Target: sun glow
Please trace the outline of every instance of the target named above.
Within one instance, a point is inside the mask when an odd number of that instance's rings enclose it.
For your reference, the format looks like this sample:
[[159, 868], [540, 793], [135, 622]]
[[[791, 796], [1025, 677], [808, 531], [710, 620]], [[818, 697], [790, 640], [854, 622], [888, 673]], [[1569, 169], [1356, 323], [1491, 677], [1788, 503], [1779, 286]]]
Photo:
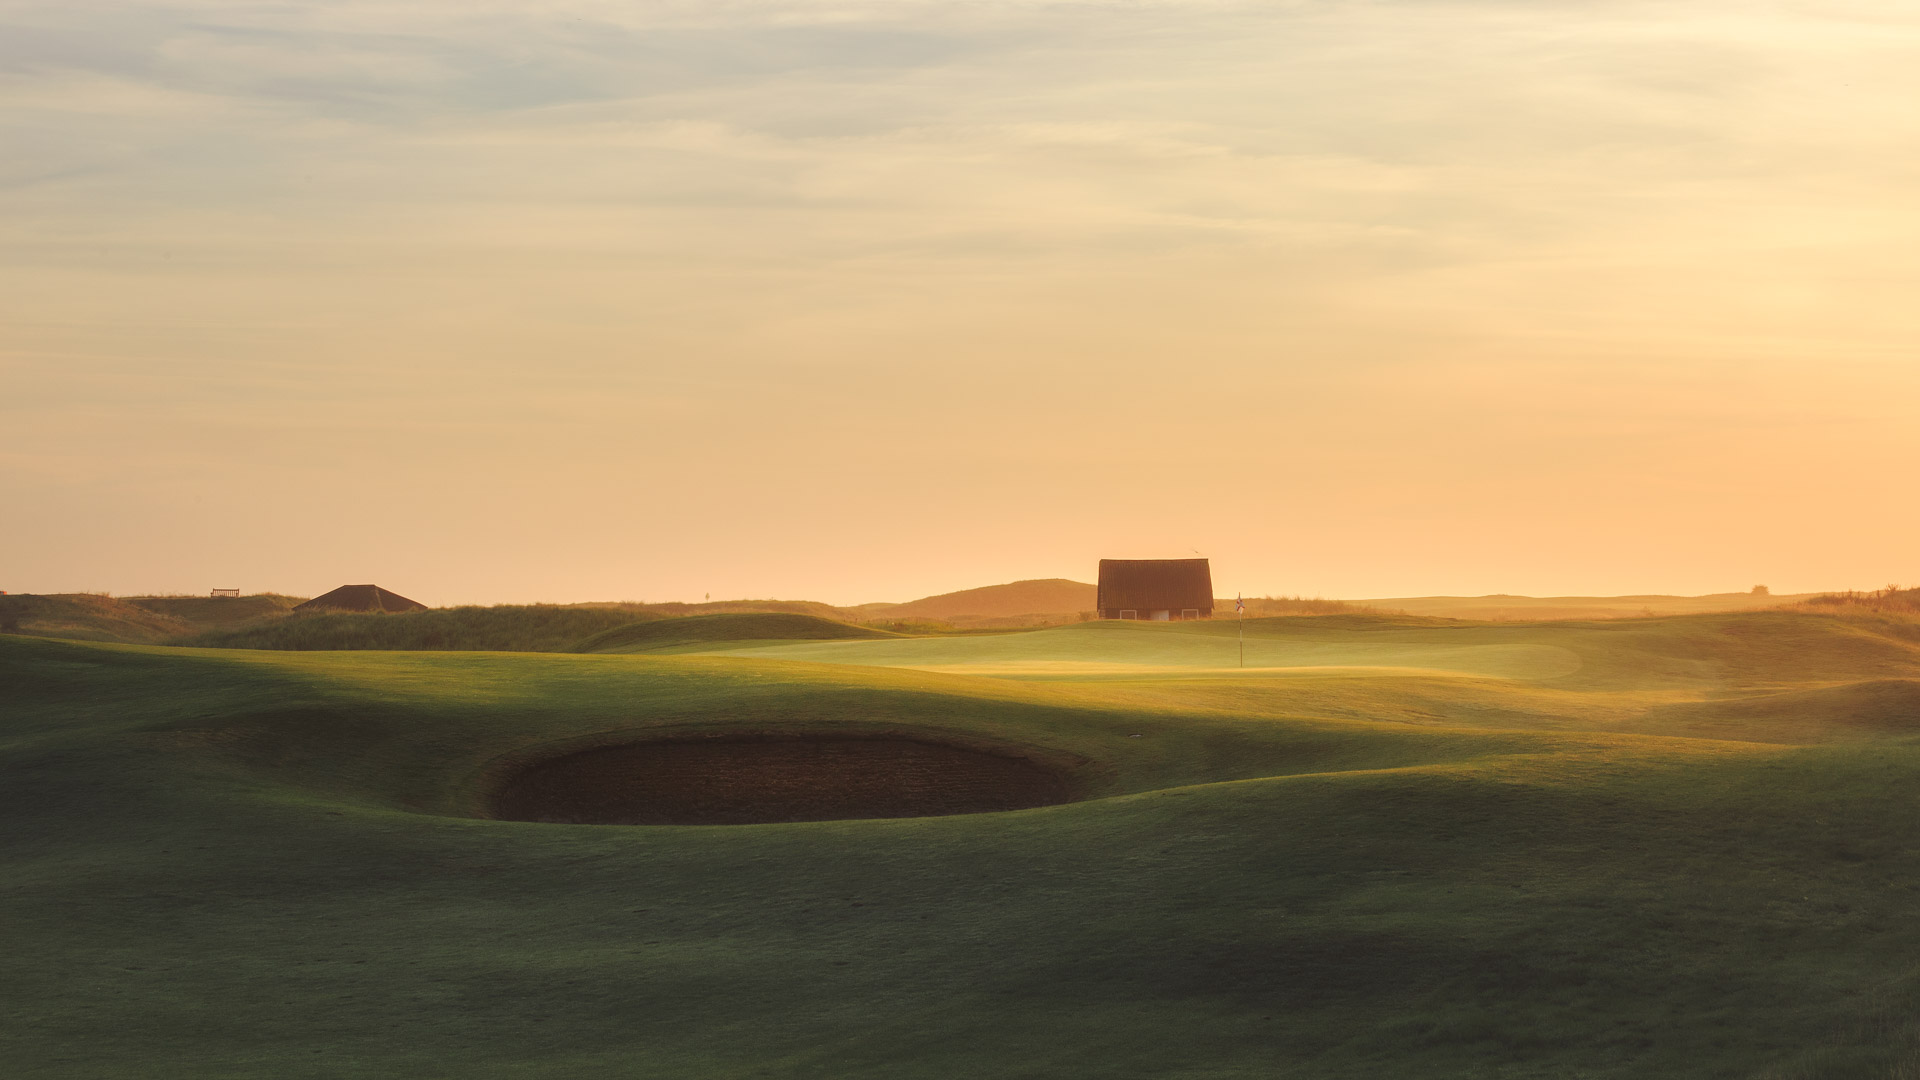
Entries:
[[11, 6], [0, 59], [0, 127], [12, 149], [0, 198], [0, 371], [4, 371], [0, 554], [16, 591], [202, 589], [210, 582], [309, 594], [350, 579], [384, 581], [428, 602], [790, 595], [853, 603], [1054, 574], [1086, 581], [1098, 556], [1209, 554], [1227, 591], [1350, 596], [1872, 587], [1911, 576], [1912, 501], [1883, 496], [1920, 462], [1909, 263], [1920, 229], [1908, 152], [1920, 128], [1920, 18], [1889, 5], [1293, 4], [343, 4], [306, 8], [202, 3]]

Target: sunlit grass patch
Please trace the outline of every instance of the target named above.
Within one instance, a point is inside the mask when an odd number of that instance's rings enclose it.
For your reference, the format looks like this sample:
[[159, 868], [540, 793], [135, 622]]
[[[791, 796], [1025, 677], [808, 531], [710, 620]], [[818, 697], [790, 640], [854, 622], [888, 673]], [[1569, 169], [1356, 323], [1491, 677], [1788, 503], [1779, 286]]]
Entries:
[[[1598, 624], [1476, 626], [1347, 616], [1250, 623], [1249, 640], [1295, 657], [1448, 651], [1454, 669], [1308, 665], [1242, 670], [1201, 661], [1238, 627], [1075, 629], [972, 639], [846, 641], [639, 655], [198, 650], [0, 639], [7, 709], [0, 717], [0, 908], [17, 961], [0, 987], [10, 1057], [33, 1076], [580, 1075], [943, 1077], [955, 1075], [1892, 1076], [1910, 1060], [1919, 961], [1909, 929], [1920, 906], [1920, 745], [1911, 726], [1920, 665], [1903, 627], [1854, 618], [1760, 614]], [[562, 825], [490, 819], [488, 796], [514, 768], [633, 740], [805, 734], [917, 739], [1042, 754], [1072, 777], [1081, 801], [990, 814], [742, 825]], [[831, 664], [795, 658], [807, 649], [835, 649]], [[904, 656], [956, 669], [867, 662]]]

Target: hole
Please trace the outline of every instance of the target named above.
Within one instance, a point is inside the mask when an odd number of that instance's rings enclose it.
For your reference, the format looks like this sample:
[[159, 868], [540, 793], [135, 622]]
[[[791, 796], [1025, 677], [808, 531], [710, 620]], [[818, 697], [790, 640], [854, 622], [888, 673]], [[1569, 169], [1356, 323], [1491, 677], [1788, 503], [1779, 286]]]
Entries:
[[1023, 809], [1074, 801], [1075, 789], [1064, 772], [1007, 754], [896, 736], [755, 736], [650, 741], [584, 750], [536, 764], [510, 777], [491, 799], [490, 814], [496, 819], [577, 824], [677, 825], [738, 824], [935, 816]]

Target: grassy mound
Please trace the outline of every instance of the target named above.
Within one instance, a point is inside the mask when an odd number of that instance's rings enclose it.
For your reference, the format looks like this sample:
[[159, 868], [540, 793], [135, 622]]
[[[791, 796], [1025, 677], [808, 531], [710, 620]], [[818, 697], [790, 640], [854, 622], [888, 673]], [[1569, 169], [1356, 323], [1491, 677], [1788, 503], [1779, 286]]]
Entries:
[[301, 598], [268, 593], [236, 597], [127, 597], [125, 602], [151, 612], [175, 619], [198, 632], [231, 628], [248, 623], [268, 620], [285, 615], [301, 602]]
[[[275, 654], [1, 638], [0, 914], [14, 962], [0, 988], [10, 1071], [38, 1077], [830, 1076], [855, 1080], [955, 1077], [1898, 1077], [1919, 1066], [1920, 742], [1906, 723], [1920, 679], [1920, 636], [1910, 620], [1765, 613], [1603, 623], [1479, 626], [1342, 616], [1249, 623], [1249, 669], [1232, 667], [1232, 626], [1091, 626], [994, 637], [825, 641], [764, 646], [748, 655]], [[487, 819], [489, 796], [529, 764], [623, 742], [743, 733], [919, 734], [954, 745], [1023, 745], [1060, 758], [1087, 801], [986, 815], [712, 827], [560, 825]]]
[[1883, 589], [1867, 592], [1852, 591], [1814, 596], [1804, 599], [1800, 605], [1805, 609], [1848, 612], [1868, 612], [1880, 614], [1920, 615], [1920, 587], [1902, 589], [1896, 585], [1890, 585]]
[[0, 596], [0, 633], [33, 635], [83, 640], [149, 643], [162, 641], [193, 631], [194, 625], [169, 612], [153, 610], [133, 601], [92, 594], [20, 594]]
[[284, 619], [194, 635], [150, 638], [193, 647], [310, 651], [366, 650], [414, 651], [632, 652], [705, 643], [774, 640], [865, 639], [900, 635], [807, 614], [792, 612], [741, 611], [675, 617], [664, 610], [677, 605], [584, 604], [471, 606], [397, 614], [367, 613], [295, 614]]
[[134, 643], [160, 643], [208, 631], [262, 622], [286, 615], [300, 599], [274, 594], [258, 594], [242, 597], [112, 597], [94, 594], [0, 595], [0, 632], [72, 639]]
[[1920, 621], [1860, 614], [1841, 616], [1780, 611], [1635, 620], [1469, 623], [1401, 615], [1347, 614], [1183, 623], [1089, 622], [1031, 632], [975, 637], [943, 636], [876, 642], [799, 643], [755, 648], [755, 657], [945, 670], [972, 674], [1134, 678], [1185, 673], [1245, 671], [1254, 677], [1307, 669], [1350, 670], [1356, 672], [1419, 671], [1534, 679], [1551, 677], [1615, 690], [1622, 685], [1714, 685], [1722, 678], [1736, 678], [1744, 685], [1794, 685], [1813, 677], [1833, 682], [1904, 676], [1920, 646]]
[[580, 641], [569, 651], [621, 653], [639, 652], [686, 645], [777, 640], [863, 640], [901, 636], [891, 632], [839, 622], [807, 614], [762, 612], [758, 613], [721, 613], [637, 622], [609, 629]]
[[915, 619], [952, 620], [958, 618], [1006, 618], [1027, 615], [1059, 615], [1072, 618], [1083, 612], [1091, 612], [1096, 604], [1097, 586], [1065, 579], [1035, 579], [977, 588], [922, 598], [902, 604], [886, 606], [879, 614], [888, 619]]
[[216, 648], [283, 650], [517, 651], [545, 652], [566, 650], [582, 639], [654, 616], [634, 605], [517, 605], [456, 607], [398, 614], [364, 613], [331, 613], [293, 616], [274, 622], [187, 637], [178, 644]]

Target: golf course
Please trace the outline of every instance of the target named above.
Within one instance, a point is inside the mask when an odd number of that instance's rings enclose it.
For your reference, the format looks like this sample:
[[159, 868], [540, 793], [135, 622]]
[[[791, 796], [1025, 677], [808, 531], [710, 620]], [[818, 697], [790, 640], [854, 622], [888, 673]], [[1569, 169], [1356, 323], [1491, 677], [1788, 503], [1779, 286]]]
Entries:
[[1098, 620], [1028, 631], [910, 636], [795, 616], [713, 615], [594, 630], [574, 652], [206, 648], [0, 635], [0, 927], [10, 955], [0, 987], [0, 1073], [15, 1078], [1007, 1078], [1920, 1077], [1920, 620], [1889, 614], [1775, 610], [1564, 622], [1469, 622], [1377, 613], [1160, 623]]

